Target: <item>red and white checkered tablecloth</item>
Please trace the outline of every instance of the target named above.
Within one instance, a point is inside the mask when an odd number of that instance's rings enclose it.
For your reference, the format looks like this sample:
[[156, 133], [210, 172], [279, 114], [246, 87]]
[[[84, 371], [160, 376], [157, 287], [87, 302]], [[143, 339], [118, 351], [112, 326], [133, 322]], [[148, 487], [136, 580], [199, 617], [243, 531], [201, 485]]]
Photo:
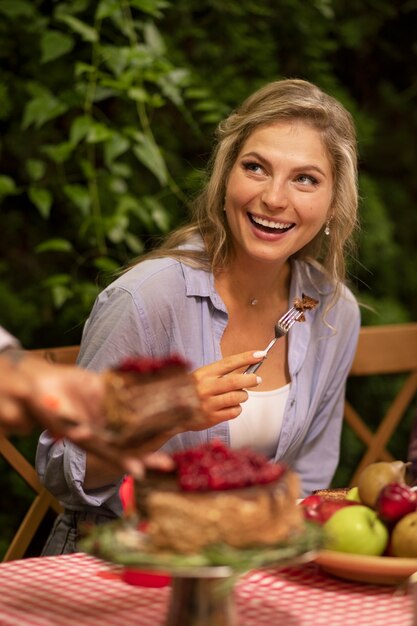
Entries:
[[[0, 626], [163, 626], [170, 595], [170, 587], [156, 588], [133, 586], [121, 581], [120, 568], [107, 564], [88, 555], [78, 554], [20, 560], [0, 565]], [[244, 576], [235, 586], [235, 602], [239, 626], [276, 626], [282, 624], [286, 626], [413, 626], [411, 598], [405, 592], [391, 587], [364, 584], [339, 580], [323, 573], [317, 565], [311, 564], [277, 570], [254, 571]]]

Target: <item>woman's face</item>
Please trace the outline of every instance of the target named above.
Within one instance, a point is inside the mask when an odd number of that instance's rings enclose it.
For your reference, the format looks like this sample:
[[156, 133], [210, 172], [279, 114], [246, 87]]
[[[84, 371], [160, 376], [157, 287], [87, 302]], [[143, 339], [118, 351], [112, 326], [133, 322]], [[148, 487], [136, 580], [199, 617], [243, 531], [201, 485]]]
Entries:
[[320, 135], [318, 131], [301, 121], [275, 123], [257, 128], [245, 142], [231, 171], [226, 190], [225, 205], [228, 223], [232, 233], [236, 253], [241, 260], [247, 257], [253, 260], [282, 263], [311, 241], [322, 228], [331, 214], [333, 183], [331, 164]]

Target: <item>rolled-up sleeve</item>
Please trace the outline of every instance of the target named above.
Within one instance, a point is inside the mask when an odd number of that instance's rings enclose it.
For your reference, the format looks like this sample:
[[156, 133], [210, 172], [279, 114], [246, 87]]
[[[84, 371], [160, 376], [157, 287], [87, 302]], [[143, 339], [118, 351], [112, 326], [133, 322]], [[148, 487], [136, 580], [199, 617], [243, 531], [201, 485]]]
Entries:
[[57, 441], [46, 431], [40, 435], [36, 457], [36, 467], [40, 480], [48, 489], [62, 504], [66, 509], [75, 510], [100, 507], [104, 506], [114, 513], [120, 516], [121, 510], [118, 494], [121, 481], [96, 489], [86, 491], [83, 487], [86, 467], [86, 453], [74, 444], [65, 439]]
[[[139, 276], [141, 267], [137, 267], [99, 295], [84, 329], [78, 363], [80, 367], [98, 371], [113, 367], [129, 355], [157, 356], [175, 352], [183, 355], [184, 350], [182, 345], [172, 346], [173, 339], [171, 331], [173, 317], [175, 322], [177, 313], [170, 294], [181, 289], [174, 286], [174, 279], [182, 276], [178, 264], [170, 261], [168, 265], [168, 276], [163, 280], [159, 273], [155, 280], [149, 280], [142, 284]], [[91, 508], [121, 513], [121, 505], [118, 493], [120, 482], [92, 490], [85, 490], [83, 486], [86, 472], [86, 453], [68, 440], [55, 441], [48, 432], [43, 432], [38, 443], [36, 466], [41, 481], [67, 509], [76, 510]], [[168, 294], [168, 286], [172, 290]]]

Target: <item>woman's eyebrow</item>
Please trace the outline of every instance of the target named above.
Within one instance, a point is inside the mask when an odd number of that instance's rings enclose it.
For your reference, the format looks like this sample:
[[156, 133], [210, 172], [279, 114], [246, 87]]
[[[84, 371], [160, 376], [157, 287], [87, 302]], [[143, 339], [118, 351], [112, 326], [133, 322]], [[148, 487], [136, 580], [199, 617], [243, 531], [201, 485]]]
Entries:
[[325, 172], [318, 166], [314, 164], [305, 164], [301, 166], [297, 166], [293, 168], [295, 172], [311, 171], [315, 171], [319, 173], [324, 177], [326, 176]]
[[249, 157], [259, 159], [257, 160], [267, 161], [267, 159], [257, 152], [255, 151], [251, 151], [240, 155], [240, 158], [247, 158]]
[[[316, 164], [301, 164], [303, 165], [293, 167], [293, 171], [297, 172], [301, 172], [305, 170], [310, 170], [316, 171], [322, 175], [322, 176], [326, 176], [325, 172]], [[240, 158], [244, 159], [247, 158], [254, 158], [260, 161], [268, 163], [270, 161], [259, 153], [255, 151], [251, 151], [241, 155]]]

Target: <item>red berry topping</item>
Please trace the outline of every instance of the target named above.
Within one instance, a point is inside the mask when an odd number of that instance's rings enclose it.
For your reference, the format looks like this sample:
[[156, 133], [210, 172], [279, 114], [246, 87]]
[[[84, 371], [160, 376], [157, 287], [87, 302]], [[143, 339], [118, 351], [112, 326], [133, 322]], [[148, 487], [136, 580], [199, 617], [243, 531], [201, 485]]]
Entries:
[[176, 453], [172, 456], [176, 462], [179, 482], [181, 489], [187, 491], [217, 491], [240, 488], [273, 482], [282, 476], [287, 468], [281, 464], [272, 464], [263, 455], [249, 449], [232, 450], [219, 441], [215, 440], [199, 447]]
[[116, 368], [117, 371], [124, 372], [136, 372], [142, 374], [150, 374], [155, 373], [170, 366], [175, 366], [186, 367], [187, 365], [186, 361], [179, 356], [176, 355], [172, 355], [164, 358], [130, 357], [128, 357], [121, 362]]

